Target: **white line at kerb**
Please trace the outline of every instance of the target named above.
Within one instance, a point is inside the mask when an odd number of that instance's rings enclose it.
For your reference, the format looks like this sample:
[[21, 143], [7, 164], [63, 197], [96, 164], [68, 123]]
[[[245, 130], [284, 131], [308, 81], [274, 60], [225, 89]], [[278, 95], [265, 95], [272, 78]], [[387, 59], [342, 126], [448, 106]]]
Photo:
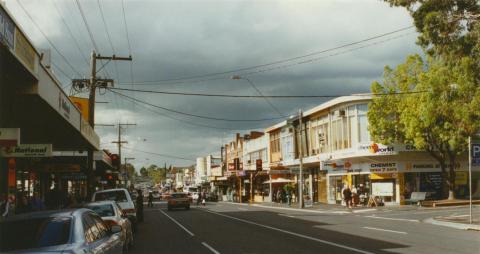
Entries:
[[407, 234], [407, 232], [397, 231], [384, 229], [371, 227], [364, 227], [362, 228], [373, 230], [388, 232], [402, 234]]
[[219, 252], [205, 242], [202, 242], [202, 246], [203, 245], [215, 254], [220, 254], [220, 252]]
[[374, 253], [358, 249], [344, 245], [324, 240], [301, 234], [289, 231], [258, 223], [242, 219], [219, 213], [207, 210], [203, 210], [203, 211], [221, 216], [235, 220], [243, 222], [249, 224], [254, 225], [272, 230], [295, 236], [306, 239], [314, 241], [333, 246], [365, 254], [372, 254]]
[[162, 213], [168, 218], [176, 224], [186, 232], [192, 236], [194, 236], [194, 234], [190, 231], [177, 221], [164, 212], [160, 209], [158, 210]]
[[377, 219], [389, 220], [400, 221], [417, 222], [417, 223], [421, 221], [417, 220], [411, 219], [393, 218], [385, 217], [373, 216], [364, 216], [362, 217]]

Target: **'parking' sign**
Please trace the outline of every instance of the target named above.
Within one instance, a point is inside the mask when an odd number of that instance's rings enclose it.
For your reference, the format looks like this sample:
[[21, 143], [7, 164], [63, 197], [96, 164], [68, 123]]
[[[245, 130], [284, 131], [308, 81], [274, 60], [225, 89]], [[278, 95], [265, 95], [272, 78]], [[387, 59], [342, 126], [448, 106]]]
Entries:
[[472, 146], [471, 150], [472, 154], [472, 165], [475, 166], [480, 166], [480, 142], [476, 141], [478, 142], [472, 142]]

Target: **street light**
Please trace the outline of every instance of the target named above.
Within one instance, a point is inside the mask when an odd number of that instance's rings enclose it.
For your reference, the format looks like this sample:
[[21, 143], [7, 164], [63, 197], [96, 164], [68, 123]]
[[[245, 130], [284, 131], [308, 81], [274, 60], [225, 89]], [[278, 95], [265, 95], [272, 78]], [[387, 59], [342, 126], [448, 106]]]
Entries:
[[287, 116], [281, 113], [271, 102], [256, 86], [251, 80], [245, 77], [242, 77], [238, 75], [235, 75], [230, 78], [233, 80], [246, 80], [256, 91], [270, 106], [274, 111], [282, 117], [285, 118], [287, 118]]
[[125, 157], [124, 160], [125, 161], [124, 166], [124, 174], [125, 188], [128, 188], [127, 184], [128, 180], [127, 164], [127, 161], [130, 160], [135, 160], [135, 158], [129, 157], [131, 158]]

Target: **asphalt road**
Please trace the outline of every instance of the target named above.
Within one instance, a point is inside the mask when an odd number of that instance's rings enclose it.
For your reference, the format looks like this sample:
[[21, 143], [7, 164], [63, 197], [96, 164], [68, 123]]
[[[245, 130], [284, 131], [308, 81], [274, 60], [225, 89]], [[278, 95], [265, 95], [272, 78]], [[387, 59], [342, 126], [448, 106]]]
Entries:
[[279, 209], [223, 203], [210, 203], [205, 207], [192, 206], [190, 211], [181, 210], [167, 211], [165, 204], [156, 204], [154, 208], [145, 208], [145, 222], [139, 225], [135, 246], [129, 253], [279, 253], [445, 253], [480, 253], [480, 232], [460, 230], [422, 223], [415, 213], [425, 217], [430, 211], [387, 210], [381, 211], [366, 210], [358, 213], [345, 213], [339, 210], [311, 211], [300, 211], [293, 209]]

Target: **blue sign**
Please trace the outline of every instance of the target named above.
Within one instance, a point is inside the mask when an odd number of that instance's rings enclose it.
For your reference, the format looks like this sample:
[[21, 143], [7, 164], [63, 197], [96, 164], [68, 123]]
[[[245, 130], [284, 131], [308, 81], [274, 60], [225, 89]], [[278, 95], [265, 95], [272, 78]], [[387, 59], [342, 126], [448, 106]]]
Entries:
[[4, 43], [5, 44], [12, 50], [14, 50], [14, 42], [15, 26], [13, 22], [7, 14], [1, 7], [0, 10], [0, 42]]
[[471, 150], [472, 166], [480, 166], [480, 143], [472, 143], [471, 146], [472, 144]]

